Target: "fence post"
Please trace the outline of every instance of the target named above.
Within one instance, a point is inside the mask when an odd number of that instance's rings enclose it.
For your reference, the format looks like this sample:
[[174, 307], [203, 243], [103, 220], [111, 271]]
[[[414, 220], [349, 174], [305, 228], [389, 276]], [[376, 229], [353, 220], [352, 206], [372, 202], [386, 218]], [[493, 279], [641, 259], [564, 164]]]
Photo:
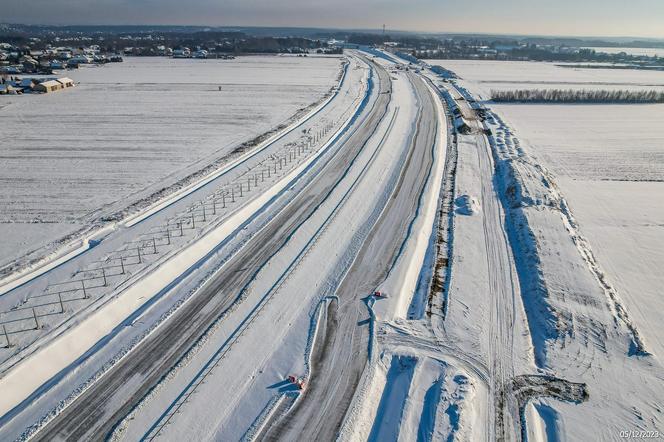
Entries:
[[153, 250], [154, 254], [157, 254], [156, 241], [154, 237], [152, 238]]
[[124, 257], [122, 256], [120, 256], [120, 260], [122, 273], [120, 274], [125, 274], [124, 259]]
[[88, 297], [85, 285], [85, 281], [83, 279], [79, 280], [81, 281], [82, 288], [84, 295], [84, 299], [88, 299]]
[[61, 293], [58, 293], [59, 301], [61, 309], [61, 313], [64, 313], [63, 301], [62, 300]]
[[38, 323], [38, 318], [36, 314], [35, 308], [33, 306], [32, 309], [34, 320], [36, 325], [35, 326], [35, 330], [37, 330], [41, 328], [39, 322]]
[[3, 323], [3, 330], [7, 344], [6, 348], [11, 348], [12, 346], [11, 342], [10, 342], [6, 328], [6, 327]]
[[143, 262], [142, 261], [140, 249], [140, 245], [138, 245], [137, 248], [138, 262], [139, 264]]
[[107, 281], [105, 272], [105, 268], [103, 266], [102, 268], [102, 275], [104, 282], [103, 286], [106, 287], [107, 285]]

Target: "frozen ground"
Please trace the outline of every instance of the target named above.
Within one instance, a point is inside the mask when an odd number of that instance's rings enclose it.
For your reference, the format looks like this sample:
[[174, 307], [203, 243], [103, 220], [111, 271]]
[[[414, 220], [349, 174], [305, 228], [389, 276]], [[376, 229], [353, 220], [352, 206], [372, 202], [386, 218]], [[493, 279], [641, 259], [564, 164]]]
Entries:
[[[587, 236], [600, 264], [622, 297], [652, 351], [660, 356], [664, 355], [664, 330], [659, 326], [661, 319], [656, 313], [664, 303], [661, 288], [664, 282], [660, 268], [664, 267], [664, 199], [664, 125], [664, 105], [547, 105], [491, 104], [491, 108], [512, 128], [524, 147], [554, 174], [563, 195], [568, 201], [582, 232]], [[647, 82], [654, 84], [664, 83], [664, 73], [656, 72], [568, 69], [558, 68], [547, 63], [491, 62], [491, 69], [480, 70], [481, 62], [452, 61], [444, 64], [464, 79], [463, 84], [471, 91], [481, 96], [488, 84], [498, 78], [507, 79], [517, 85], [527, 85], [529, 81], [540, 81], [556, 72], [558, 83], [583, 81], [587, 83], [613, 81], [637, 85]]]
[[498, 105], [493, 107], [515, 130], [517, 135], [555, 176], [563, 194], [567, 199], [583, 233], [587, 236], [600, 264], [623, 298], [652, 352], [664, 357], [664, 329], [660, 326], [661, 318], [657, 313], [664, 304], [662, 272], [656, 270], [664, 266], [664, 155], [664, 105], [631, 106], [627, 105], [585, 106], [539, 106]]
[[664, 127], [661, 123], [664, 119], [664, 105], [532, 105], [491, 105], [517, 131], [519, 139], [527, 146], [561, 179], [604, 181], [647, 181], [664, 182]]
[[627, 89], [634, 90], [647, 89], [664, 90], [664, 73], [660, 71], [653, 71], [618, 69], [588, 69], [557, 66], [565, 63], [558, 63], [518, 61], [435, 60], [426, 60], [430, 65], [441, 65], [451, 70], [464, 80], [459, 84], [472, 84], [472, 90], [479, 99], [489, 99], [491, 90], [532, 89], [543, 89], [547, 88], [566, 89]]
[[[527, 419], [530, 430], [556, 438], [618, 440], [620, 428], [662, 430], [661, 411], [655, 404], [661, 397], [663, 337], [660, 314], [662, 304], [660, 268], [664, 265], [664, 221], [661, 201], [664, 158], [664, 132], [660, 123], [664, 114], [664, 106], [604, 105], [498, 105], [485, 103], [490, 110], [487, 124], [491, 131], [499, 190], [507, 207], [507, 229], [516, 258], [533, 358], [538, 371], [588, 385], [588, 405], [571, 404], [548, 400], [535, 401]], [[469, 62], [438, 62], [463, 78], [458, 82], [476, 96], [485, 97], [491, 87], [529, 88], [535, 83], [557, 88], [568, 84], [602, 87], [619, 83], [625, 88], [642, 87], [644, 83], [661, 84], [664, 74], [630, 71], [559, 69], [553, 78], [554, 66], [545, 63]], [[463, 326], [477, 308], [463, 300], [459, 325], [455, 325], [455, 293], [451, 291], [447, 332]], [[455, 238], [456, 273], [468, 257], [458, 248], [469, 246]], [[461, 234], [469, 221], [458, 218], [454, 235]], [[464, 156], [460, 152], [459, 177]], [[651, 356], [638, 352], [641, 345]], [[602, 421], [601, 428], [588, 423]]]
[[0, 159], [3, 171], [0, 186], [0, 267], [15, 262], [20, 257], [100, 220], [204, 167], [227, 154], [239, 144], [288, 121], [295, 114], [323, 97], [336, 82], [341, 60], [337, 57], [306, 57], [251, 56], [228, 60], [177, 60], [162, 58], [127, 58], [124, 63], [83, 68], [65, 73], [77, 82], [77, 88], [56, 94], [23, 96], [3, 98], [0, 114], [3, 122], [3, 136], [0, 140]]

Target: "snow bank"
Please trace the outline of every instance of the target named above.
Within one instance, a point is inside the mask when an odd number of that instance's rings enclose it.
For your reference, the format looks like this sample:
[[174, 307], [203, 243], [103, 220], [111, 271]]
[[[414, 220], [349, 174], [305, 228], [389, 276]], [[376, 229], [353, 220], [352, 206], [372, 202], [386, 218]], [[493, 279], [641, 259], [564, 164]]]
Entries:
[[480, 204], [477, 198], [473, 196], [467, 195], [462, 195], [455, 200], [456, 212], [459, 214], [469, 216], [476, 214], [480, 211]]

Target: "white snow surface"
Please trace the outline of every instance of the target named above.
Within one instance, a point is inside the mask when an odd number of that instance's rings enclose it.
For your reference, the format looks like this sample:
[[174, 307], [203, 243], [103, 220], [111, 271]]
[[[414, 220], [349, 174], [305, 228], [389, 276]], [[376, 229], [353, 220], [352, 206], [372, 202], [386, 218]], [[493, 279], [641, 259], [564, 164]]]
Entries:
[[[26, 349], [22, 358], [34, 351], [35, 358], [22, 360], [27, 365], [36, 364], [37, 369], [30, 382], [5, 391], [12, 394], [3, 395], [5, 410], [60, 367], [73, 359], [83, 349], [141, 305], [149, 301], [139, 287], [145, 284], [149, 293], [154, 294], [171, 279], [177, 276], [192, 262], [220, 241], [237, 222], [253, 218], [253, 213], [310, 163], [318, 151], [325, 150], [332, 133], [340, 129], [359, 104], [363, 95], [361, 78], [363, 73], [356, 61], [350, 69], [349, 78], [329, 106], [303, 125], [313, 133], [322, 134], [307, 152], [296, 160], [262, 184], [261, 173], [258, 179], [259, 184], [252, 186], [252, 191], [234, 205], [229, 201], [227, 210], [217, 209], [217, 216], [211, 217], [209, 205], [211, 193], [228, 186], [224, 181], [233, 180], [234, 175], [244, 176], [248, 169], [261, 171], [262, 163], [254, 164], [258, 159], [247, 162], [247, 166], [196, 192], [141, 224], [121, 229], [103, 241], [110, 249], [157, 226], [174, 214], [186, 212], [198, 206], [198, 230], [194, 229], [194, 238], [185, 243], [179, 253], [170, 252], [162, 255], [157, 276], [150, 268], [131, 284], [109, 285], [108, 294], [100, 299], [63, 325], [57, 314], [52, 325], [46, 319], [45, 335], [34, 345]], [[150, 307], [139, 320], [135, 321], [101, 351], [54, 387], [48, 396], [33, 406], [33, 421], [15, 420], [11, 429], [2, 428], [7, 431], [20, 431], [34, 422], [34, 417], [50, 412], [55, 403], [59, 409], [65, 404], [59, 401], [81, 386], [81, 382], [98, 375], [100, 366], [106, 367], [125, 352], [127, 345], [151, 327], [176, 305], [193, 289], [217, 261], [217, 255], [198, 270], [192, 279], [179, 281], [177, 291], [164, 296], [164, 300]], [[309, 136], [296, 131], [273, 143], [265, 154], [267, 164], [273, 164], [271, 159], [283, 154]], [[11, 383], [25, 366], [21, 362], [2, 378], [2, 382]], [[201, 225], [200, 199], [206, 196], [208, 203], [207, 227], [204, 221]], [[65, 268], [44, 277], [46, 283], [56, 280], [69, 271]], [[40, 364], [39, 357], [52, 351], [56, 358], [47, 358], [48, 362]], [[89, 265], [92, 258], [87, 256], [77, 260], [79, 265]], [[251, 232], [246, 228], [239, 236], [240, 240]], [[324, 127], [335, 128], [331, 133], [322, 133]], [[55, 339], [51, 346], [41, 346], [50, 339]], [[94, 255], [103, 245], [90, 252]], [[75, 336], [86, 336], [81, 342]], [[66, 265], [76, 267], [76, 261]], [[95, 315], [103, 320], [94, 320]], [[16, 335], [11, 338], [16, 344]], [[336, 74], [332, 78], [336, 85]], [[225, 249], [217, 254], [229, 252]], [[67, 338], [72, 346], [66, 345]], [[288, 173], [287, 177], [279, 176]]]
[[3, 136], [0, 140], [0, 159], [3, 171], [0, 182], [0, 268], [26, 255], [33, 259], [62, 245], [58, 241], [65, 236], [82, 230], [105, 215], [114, 213], [204, 167], [230, 152], [237, 145], [288, 121], [297, 112], [323, 97], [335, 83], [340, 61], [338, 57], [247, 56], [229, 60], [187, 60], [129, 57], [122, 63], [109, 64], [102, 67], [85, 66], [67, 73], [76, 83], [76, 87], [56, 94], [14, 96], [2, 99], [0, 114], [3, 124]]
[[462, 80], [460, 84], [469, 87], [474, 95], [480, 99], [489, 99], [491, 90], [533, 89], [604, 89], [653, 90], [664, 91], [664, 71], [635, 70], [631, 69], [606, 69], [570, 67], [560, 67], [568, 63], [519, 61], [467, 60], [426, 60], [429, 65], [439, 65], [456, 73]]
[[[249, 296], [238, 309], [234, 319], [227, 320], [208, 338], [204, 348], [200, 349], [185, 366], [177, 370], [170, 379], [125, 422], [121, 438], [129, 440], [142, 436], [192, 377], [198, 368], [231, 334], [237, 321], [245, 317], [263, 295], [269, 292], [279, 274], [312, 235], [353, 181], [359, 179], [357, 188], [341, 206], [329, 225], [320, 233], [303, 260], [274, 291], [264, 309], [240, 339], [241, 344], [231, 349], [206, 381], [206, 387], [197, 392], [168, 427], [169, 438], [193, 437], [199, 439], [235, 440], [240, 439], [274, 397], [282, 394], [280, 384], [289, 374], [306, 375], [307, 363], [303, 357], [310, 339], [311, 316], [333, 281], [340, 277], [339, 265], [357, 250], [362, 241], [357, 235], [374, 209], [374, 201], [383, 197], [389, 172], [397, 168], [414, 118], [414, 108], [408, 104], [410, 92], [406, 78], [395, 84], [394, 94], [400, 97], [398, 104], [400, 108], [390, 134], [391, 143], [380, 145], [379, 141], [389, 126], [389, 118], [385, 119], [350, 173], [318, 211], [296, 234], [289, 243], [257, 277], [249, 290]], [[210, 401], [222, 394], [230, 399], [213, 410], [209, 409]], [[377, 148], [379, 152], [363, 176], [359, 172]], [[388, 114], [394, 114], [397, 104], [388, 108]], [[206, 425], [201, 425], [201, 416], [205, 416]]]
[[[491, 104], [491, 108], [514, 130], [521, 146], [553, 174], [583, 233], [587, 236], [600, 264], [622, 297], [652, 352], [664, 357], [664, 330], [659, 325], [661, 321], [657, 313], [664, 305], [661, 289], [664, 284], [664, 277], [658, 269], [664, 267], [664, 134], [664, 105], [533, 105]], [[558, 83], [583, 81], [589, 84], [611, 80], [639, 87], [646, 82], [654, 84], [664, 83], [664, 72], [620, 71], [590, 69], [582, 70], [557, 68], [548, 63], [516, 62], [491, 62], [486, 66], [480, 62], [440, 61], [444, 66], [455, 71], [467, 81], [461, 81], [473, 94], [482, 95], [488, 84], [498, 78], [505, 78], [521, 85], [547, 78], [555, 72]]]

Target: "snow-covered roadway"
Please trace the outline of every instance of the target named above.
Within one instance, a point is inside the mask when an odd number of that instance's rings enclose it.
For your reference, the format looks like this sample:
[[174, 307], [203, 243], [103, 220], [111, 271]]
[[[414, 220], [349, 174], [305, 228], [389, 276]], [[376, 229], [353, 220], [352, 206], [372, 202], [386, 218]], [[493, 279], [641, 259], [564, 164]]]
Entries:
[[334, 438], [341, 426], [354, 396], [369, 357], [371, 319], [367, 304], [372, 304], [371, 293], [387, 279], [410, 233], [409, 228], [417, 214], [421, 196], [432, 174], [434, 150], [439, 132], [437, 107], [433, 103], [434, 98], [422, 79], [412, 73], [399, 78], [410, 81], [415, 92], [410, 98], [411, 103], [402, 101], [402, 105], [418, 108], [417, 118], [412, 127], [413, 131], [412, 138], [408, 146], [408, 153], [400, 171], [399, 180], [393, 188], [391, 197], [338, 288], [331, 290], [338, 298], [338, 302], [332, 304], [327, 314], [330, 325], [318, 336], [314, 351], [312, 374], [309, 386], [288, 413], [263, 435], [266, 439], [279, 439], [330, 440]]
[[[263, 149], [263, 159], [257, 158], [240, 168], [235, 168], [228, 173], [216, 178], [216, 182], [200, 188], [193, 193], [165, 208], [147, 221], [121, 230], [117, 235], [107, 238], [103, 244], [93, 249], [100, 258], [132, 237], [160, 226], [164, 219], [184, 210], [189, 212], [192, 222], [189, 228], [199, 232], [190, 243], [196, 246], [204, 233], [214, 233], [215, 226], [222, 225], [236, 213], [240, 213], [260, 197], [261, 188], [269, 189], [266, 184], [291, 180], [287, 187], [276, 195], [267, 193], [269, 205], [274, 212], [285, 208], [296, 193], [287, 190], [302, 189], [327, 164], [344, 164], [350, 154], [347, 152], [339, 153], [338, 146], [344, 143], [323, 143], [332, 136], [335, 136], [347, 141], [348, 137], [356, 134], [358, 125], [367, 121], [370, 114], [361, 111], [367, 109], [368, 91], [362, 77], [367, 70], [358, 59], [354, 59], [340, 91], [337, 95], [339, 99], [334, 100], [302, 129], [307, 132], [304, 136], [304, 142], [298, 140], [303, 136], [301, 131], [292, 132], [291, 140], [286, 136], [269, 149]], [[128, 318], [118, 317], [120, 324], [78, 360], [68, 366], [58, 373], [59, 368], [55, 365], [55, 377], [47, 382], [37, 391], [2, 418], [3, 426], [1, 431], [6, 435], [16, 434], [28, 423], [41, 413], [46, 413], [51, 406], [62, 409], [62, 404], [58, 406], [58, 402], [66, 397], [83, 382], [87, 382], [87, 375], [91, 380], [99, 376], [99, 367], [108, 366], [108, 359], [113, 360], [155, 325], [148, 325], [148, 321], [153, 322], [182, 302], [175, 296], [170, 297], [165, 293], [159, 293], [165, 298], [162, 306], [144, 302], [152, 296], [147, 292], [133, 304], [137, 311]], [[13, 399], [22, 389], [29, 393], [30, 383], [6, 384], [12, 379], [25, 380], [19, 371], [32, 361], [36, 361], [41, 353], [41, 349], [55, 348], [66, 361], [68, 357], [61, 352], [69, 352], [76, 358], [76, 349], [69, 346], [57, 348], [59, 334], [66, 336], [68, 331], [76, 331], [76, 322], [80, 322], [86, 312], [78, 311], [75, 323], [60, 325], [60, 333], [49, 333], [34, 344], [23, 349], [5, 364], [7, 372], [0, 382], [4, 382], [8, 394], [3, 399], [3, 406], [11, 408]], [[197, 263], [188, 283], [178, 280], [169, 286], [170, 289], [177, 287], [180, 298], [188, 293], [205, 274], [213, 271], [220, 259], [223, 263], [224, 253], [230, 253], [239, 248], [247, 241], [247, 226], [241, 225], [233, 234], [232, 240], [225, 241], [219, 249], [206, 259], [212, 263]], [[48, 285], [54, 278], [64, 277], [82, 263], [71, 262], [48, 275], [48, 281], [36, 281], [20, 289], [29, 294]], [[232, 189], [232, 183], [247, 176], [247, 170], [252, 171], [256, 168], [261, 174], [249, 174], [250, 183], [245, 182], [245, 189], [253, 189], [248, 195], [237, 188]], [[256, 212], [255, 228], [259, 228], [269, 220], [273, 214], [268, 209]], [[54, 361], [46, 360], [39, 369], [43, 374], [31, 373], [30, 382], [39, 382], [39, 377], [47, 373]], [[6, 295], [3, 300], [8, 303], [12, 302], [11, 297], [21, 300], [21, 291], [14, 291], [10, 296]], [[103, 311], [105, 305], [103, 293], [92, 311]], [[285, 145], [287, 155], [290, 146], [290, 154], [280, 159], [279, 152]], [[294, 169], [295, 179], [284, 176], [284, 172]], [[350, 131], [342, 128], [346, 122], [355, 123]], [[169, 245], [176, 246], [174, 232], [173, 237], [169, 234]], [[128, 284], [121, 282], [113, 285], [121, 290]], [[137, 284], [142, 280], [145, 274], [136, 274]], [[82, 338], [89, 339], [85, 330], [80, 330]], [[353, 113], [354, 108], [360, 111], [359, 120]], [[149, 252], [142, 256], [144, 264], [149, 258]], [[280, 236], [266, 235], [276, 241], [280, 240]], [[55, 346], [48, 345], [51, 338], [55, 338]], [[312, 210], [310, 204], [300, 210]], [[228, 186], [237, 193], [231, 196]], [[203, 198], [204, 204], [196, 203], [199, 198]], [[222, 208], [221, 195], [226, 195]], [[90, 260], [90, 255], [87, 255], [83, 265]], [[178, 254], [169, 253], [167, 257], [173, 256], [177, 258]], [[288, 219], [291, 212], [285, 212], [284, 216]], [[332, 134], [342, 126], [338, 135]], [[259, 165], [267, 160], [264, 169]], [[47, 322], [48, 327], [45, 331], [54, 328]], [[153, 335], [161, 334], [161, 328]], [[248, 275], [253, 273], [245, 267]], [[286, 227], [273, 223], [272, 226]], [[188, 209], [193, 200], [194, 206]], [[268, 228], [260, 232], [269, 232]], [[337, 162], [330, 162], [333, 157]], [[220, 190], [228, 193], [219, 194]], [[157, 269], [152, 274], [159, 274]], [[375, 101], [374, 92], [371, 99]], [[75, 397], [79, 392], [69, 396]], [[268, 168], [275, 168], [270, 172]], [[217, 196], [216, 201], [211, 198]], [[195, 218], [196, 225], [192, 225]], [[171, 274], [164, 277], [171, 278]], [[133, 326], [127, 329], [128, 324]], [[297, 171], [298, 166], [302, 172]], [[254, 256], [266, 256], [258, 254]]]

